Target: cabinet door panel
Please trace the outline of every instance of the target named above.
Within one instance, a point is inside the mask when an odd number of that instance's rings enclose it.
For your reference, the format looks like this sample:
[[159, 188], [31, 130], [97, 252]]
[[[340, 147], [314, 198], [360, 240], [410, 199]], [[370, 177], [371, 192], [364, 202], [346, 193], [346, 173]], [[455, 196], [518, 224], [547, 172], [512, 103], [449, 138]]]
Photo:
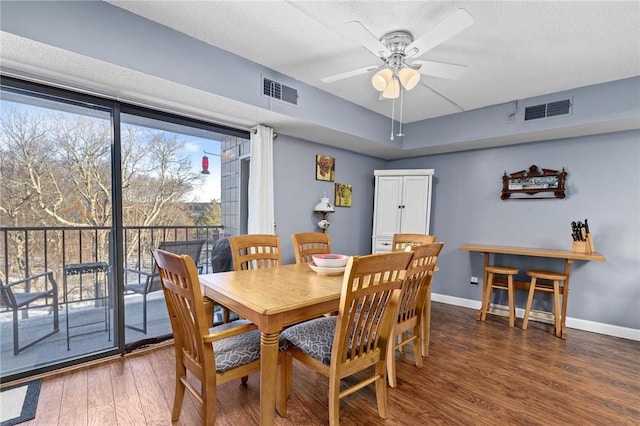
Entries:
[[405, 176], [402, 189], [402, 205], [405, 207], [401, 209], [402, 213], [400, 233], [417, 233], [426, 234], [428, 230], [426, 229], [428, 210], [429, 178], [425, 176]]
[[392, 238], [393, 234], [397, 233], [400, 228], [401, 209], [402, 195], [402, 177], [379, 177], [376, 191], [376, 208], [375, 212], [376, 218], [376, 223], [375, 236], [382, 237]]

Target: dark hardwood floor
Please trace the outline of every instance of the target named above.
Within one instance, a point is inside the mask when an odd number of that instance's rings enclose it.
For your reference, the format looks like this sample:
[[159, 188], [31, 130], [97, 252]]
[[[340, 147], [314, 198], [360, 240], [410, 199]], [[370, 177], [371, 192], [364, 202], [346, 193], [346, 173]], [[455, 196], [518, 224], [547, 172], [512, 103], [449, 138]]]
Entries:
[[[340, 410], [341, 425], [510, 425], [640, 425], [640, 342], [633, 341], [570, 329], [567, 341], [553, 337], [550, 326], [531, 321], [527, 332], [518, 328], [510, 329], [503, 318], [490, 318], [484, 323], [476, 322], [474, 310], [433, 302], [430, 354], [421, 370], [411, 364], [412, 354], [398, 355], [398, 388], [388, 390], [389, 417], [386, 421], [377, 416], [374, 390], [371, 386], [342, 400]], [[174, 385], [173, 347], [166, 346], [148, 352], [88, 368], [47, 378], [43, 382], [36, 418], [28, 425], [169, 425]], [[327, 379], [294, 361], [294, 378], [287, 418], [276, 417], [277, 425], [323, 425], [328, 423], [327, 394]], [[257, 425], [259, 416], [259, 376], [252, 375], [246, 388], [238, 382], [218, 387], [218, 425]], [[200, 425], [200, 408], [193, 398], [187, 395], [178, 425]]]

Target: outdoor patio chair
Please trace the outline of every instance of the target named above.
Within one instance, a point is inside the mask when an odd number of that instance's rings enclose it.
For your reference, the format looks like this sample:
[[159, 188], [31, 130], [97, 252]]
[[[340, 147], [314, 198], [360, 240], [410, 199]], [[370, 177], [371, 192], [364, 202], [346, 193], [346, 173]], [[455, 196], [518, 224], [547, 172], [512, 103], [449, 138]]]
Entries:
[[[36, 275], [20, 280], [5, 285], [0, 277], [0, 285], [3, 303], [12, 310], [13, 318], [13, 339], [14, 355], [18, 355], [22, 351], [59, 331], [58, 300], [58, 287], [51, 271]], [[50, 298], [51, 302], [50, 308], [53, 314], [53, 329], [52, 331], [21, 347], [19, 344], [19, 312], [35, 308], [41, 308], [47, 306]], [[49, 288], [45, 287], [43, 291], [28, 291], [34, 288], [35, 283], [38, 279], [46, 277], [51, 285]], [[32, 303], [42, 299], [45, 304], [40, 304], [32, 305]], [[19, 286], [24, 288], [17, 292]]]
[[[137, 281], [125, 284], [125, 292], [138, 294], [142, 295], [142, 327], [130, 325], [125, 325], [127, 328], [147, 334], [147, 294], [162, 290], [162, 287], [156, 263], [154, 261], [151, 271], [126, 268], [124, 273], [131, 272], [136, 274], [138, 279]], [[205, 240], [190, 240], [188, 241], [162, 241], [158, 247], [161, 250], [181, 255], [185, 254], [190, 256], [197, 265]]]

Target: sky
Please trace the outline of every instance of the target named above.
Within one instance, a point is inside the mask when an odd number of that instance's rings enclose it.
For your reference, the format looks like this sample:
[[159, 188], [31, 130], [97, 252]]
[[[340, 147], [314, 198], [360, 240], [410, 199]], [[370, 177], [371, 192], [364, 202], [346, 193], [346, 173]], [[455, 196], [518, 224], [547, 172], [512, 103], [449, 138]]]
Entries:
[[[200, 184], [189, 194], [188, 199], [195, 198], [194, 201], [199, 202], [210, 202], [213, 200], [220, 200], [221, 194], [221, 178], [220, 157], [212, 155], [206, 154], [209, 161], [209, 175], [201, 175], [203, 178]], [[188, 140], [185, 144], [185, 148], [191, 161], [193, 173], [200, 173], [202, 170], [202, 159], [205, 150], [208, 153], [220, 153], [220, 142], [211, 140], [182, 135]]]
[[[221, 199], [221, 179], [220, 156], [213, 155], [221, 152], [221, 142], [215, 138], [220, 135], [210, 131], [168, 123], [150, 119], [140, 118], [133, 125], [149, 128], [153, 131], [167, 132], [172, 135], [176, 135], [184, 144], [184, 153], [190, 160], [192, 172], [200, 177], [200, 183], [196, 182], [196, 187], [185, 197], [185, 201], [208, 202]], [[32, 112], [36, 114], [46, 114], [52, 110], [65, 113], [71, 116], [75, 114], [87, 115], [96, 114], [95, 118], [109, 120], [109, 113], [93, 111], [89, 108], [77, 107], [54, 101], [35, 99], [25, 96], [3, 93], [3, 97], [0, 101], [0, 117], [4, 117], [4, 113], [8, 112], [8, 106], [16, 107], [23, 111]], [[202, 175], [202, 158], [205, 151], [212, 154], [208, 154], [210, 175]], [[127, 114], [122, 115], [130, 118], [134, 117]], [[3, 99], [8, 95], [10, 99]]]

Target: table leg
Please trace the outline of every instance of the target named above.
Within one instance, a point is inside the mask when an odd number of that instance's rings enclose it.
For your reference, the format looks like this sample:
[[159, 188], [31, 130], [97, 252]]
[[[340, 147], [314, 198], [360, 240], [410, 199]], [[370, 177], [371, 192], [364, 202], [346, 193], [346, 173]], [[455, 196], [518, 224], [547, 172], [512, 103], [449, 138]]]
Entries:
[[567, 339], [566, 317], [567, 313], [568, 297], [569, 293], [569, 289], [570, 269], [574, 259], [566, 259], [565, 263], [565, 267], [564, 274], [566, 275], [566, 279], [564, 283], [562, 297], [561, 322], [561, 336], [557, 336], [563, 339]]
[[[489, 266], [490, 257], [490, 253], [488, 252], [484, 252], [483, 278], [482, 279], [483, 284], [482, 291], [481, 295], [484, 296], [486, 289], [487, 282], [488, 278], [488, 274], [486, 271], [486, 267]], [[476, 315], [476, 320], [481, 320], [482, 308], [482, 300], [484, 300], [484, 297], [482, 297], [481, 302], [481, 306]]]
[[275, 420], [276, 396], [277, 371], [279, 339], [279, 332], [271, 333], [261, 332], [261, 348], [260, 393], [260, 398], [261, 426], [269, 426], [273, 425]]
[[421, 327], [421, 338], [422, 336], [421, 346], [422, 356], [424, 357], [428, 356], [429, 352], [430, 332], [431, 306], [431, 284], [429, 284], [426, 295], [425, 299], [425, 303], [422, 310]]

